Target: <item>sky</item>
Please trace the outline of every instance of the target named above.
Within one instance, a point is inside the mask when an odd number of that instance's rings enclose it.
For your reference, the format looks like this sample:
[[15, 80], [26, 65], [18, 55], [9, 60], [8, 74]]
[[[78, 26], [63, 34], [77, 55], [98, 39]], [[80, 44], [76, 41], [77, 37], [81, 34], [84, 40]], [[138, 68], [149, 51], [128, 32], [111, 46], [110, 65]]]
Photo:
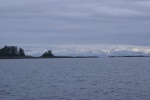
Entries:
[[100, 49], [107, 48], [118, 48], [122, 49], [134, 48], [141, 50], [145, 49], [146, 51], [150, 50], [150, 5], [150, 0], [0, 0], [0, 47], [3, 47], [5, 45], [14, 45], [22, 47], [26, 49], [28, 48], [33, 49], [52, 49], [57, 50], [61, 48], [94, 48]]

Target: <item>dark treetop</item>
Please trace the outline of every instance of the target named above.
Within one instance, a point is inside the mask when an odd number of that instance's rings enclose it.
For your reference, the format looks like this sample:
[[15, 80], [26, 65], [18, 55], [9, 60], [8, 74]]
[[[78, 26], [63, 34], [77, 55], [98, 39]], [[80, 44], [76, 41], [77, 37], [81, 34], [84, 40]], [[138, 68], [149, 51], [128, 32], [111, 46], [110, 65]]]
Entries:
[[54, 56], [51, 50], [47, 51], [40, 57], [54, 57]]
[[18, 48], [20, 49], [18, 50], [17, 46], [6, 46], [0, 49], [0, 57], [13, 57], [20, 56], [24, 57], [25, 55], [24, 50], [22, 48]]

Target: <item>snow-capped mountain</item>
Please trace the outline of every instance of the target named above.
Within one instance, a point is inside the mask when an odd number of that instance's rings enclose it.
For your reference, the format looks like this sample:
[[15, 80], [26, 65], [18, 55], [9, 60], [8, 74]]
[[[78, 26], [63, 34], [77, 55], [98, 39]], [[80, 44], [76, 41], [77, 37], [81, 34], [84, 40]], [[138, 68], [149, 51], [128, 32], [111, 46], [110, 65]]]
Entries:
[[40, 50], [33, 50], [27, 49], [26, 51], [25, 49], [25, 54], [28, 55], [35, 56], [36, 57], [41, 56], [43, 52]]
[[[116, 56], [140, 56], [138, 55], [150, 56], [150, 50], [143, 50], [132, 48], [122, 49], [116, 48], [102, 49], [104, 50], [98, 49], [89, 49], [73, 48], [65, 48], [61, 49], [52, 49], [53, 54], [57, 56], [97, 56], [101, 57]], [[41, 49], [37, 50], [33, 50], [27, 49], [26, 51], [25, 49], [25, 53], [28, 55], [36, 56], [40, 56], [46, 51], [48, 50]]]

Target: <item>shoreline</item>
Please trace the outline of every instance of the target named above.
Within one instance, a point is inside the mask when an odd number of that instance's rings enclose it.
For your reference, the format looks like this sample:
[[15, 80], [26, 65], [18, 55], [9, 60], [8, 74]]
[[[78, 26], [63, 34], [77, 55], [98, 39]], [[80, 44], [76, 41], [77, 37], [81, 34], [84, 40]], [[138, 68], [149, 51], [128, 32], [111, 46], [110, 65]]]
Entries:
[[[52, 57], [0, 57], [0, 59], [45, 59], [58, 58], [102, 58], [104, 57], [92, 56], [56, 56]], [[104, 58], [128, 58], [141, 57], [139, 58], [144, 57], [150, 57], [150, 56], [109, 56]]]
[[51, 58], [100, 58], [97, 56], [74, 56], [76, 57], [72, 56], [56, 56], [52, 57], [0, 57], [0, 59], [41, 59], [42, 58], [46, 59]]

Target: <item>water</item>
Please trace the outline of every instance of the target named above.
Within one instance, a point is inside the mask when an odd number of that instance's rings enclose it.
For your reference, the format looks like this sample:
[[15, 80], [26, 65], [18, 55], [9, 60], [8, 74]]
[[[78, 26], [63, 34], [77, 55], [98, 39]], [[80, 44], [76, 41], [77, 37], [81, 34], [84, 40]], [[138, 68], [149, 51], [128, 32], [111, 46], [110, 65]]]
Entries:
[[150, 100], [150, 58], [75, 58], [69, 59], [28, 59], [0, 60], [0, 100]]

